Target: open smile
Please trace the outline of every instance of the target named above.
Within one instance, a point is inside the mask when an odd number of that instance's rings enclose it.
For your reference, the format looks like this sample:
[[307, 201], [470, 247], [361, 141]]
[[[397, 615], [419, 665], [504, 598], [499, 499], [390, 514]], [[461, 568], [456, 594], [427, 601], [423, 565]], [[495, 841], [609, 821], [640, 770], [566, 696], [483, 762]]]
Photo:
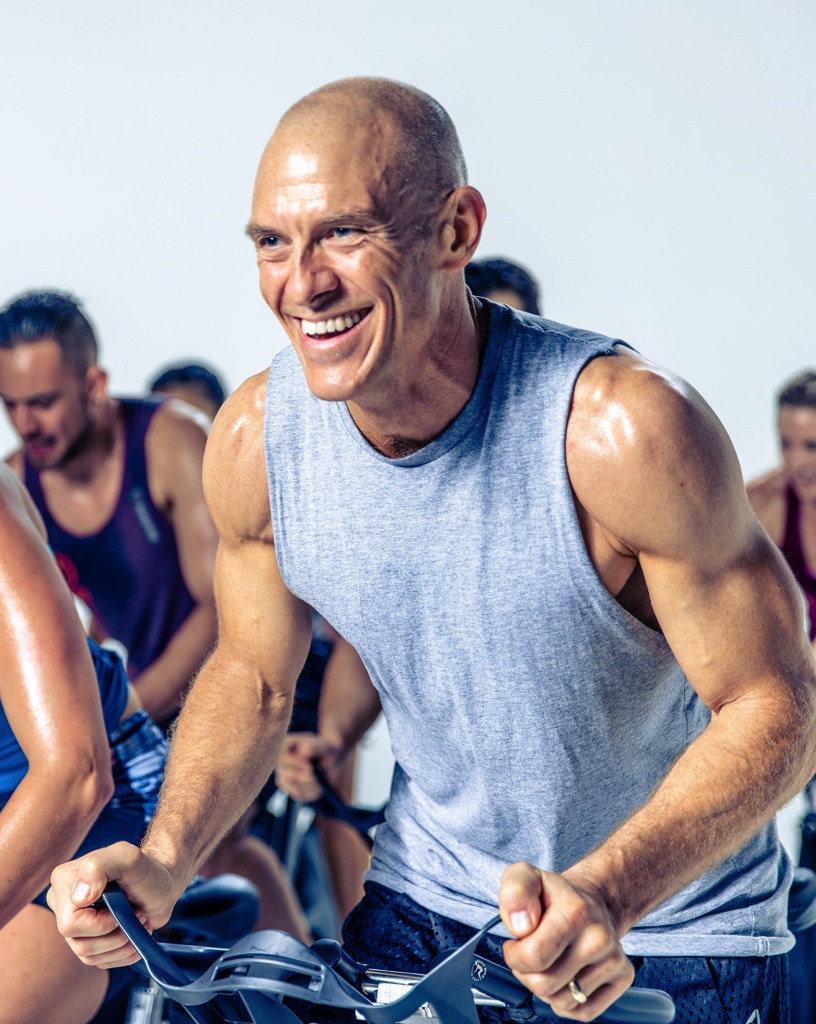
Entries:
[[301, 319], [301, 328], [303, 333], [311, 337], [323, 335], [336, 335], [345, 333], [357, 325], [370, 311], [370, 309], [358, 310], [328, 318], [319, 320], [311, 320]]

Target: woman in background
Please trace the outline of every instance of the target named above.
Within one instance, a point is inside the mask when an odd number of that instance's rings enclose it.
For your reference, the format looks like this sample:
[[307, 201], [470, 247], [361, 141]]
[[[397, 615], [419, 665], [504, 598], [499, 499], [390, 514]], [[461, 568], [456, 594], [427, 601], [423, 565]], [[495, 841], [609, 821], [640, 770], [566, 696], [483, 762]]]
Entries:
[[4, 466], [0, 467], [0, 821], [0, 964], [0, 1024], [83, 1024], [93, 1016], [107, 995], [110, 975], [120, 981], [120, 972], [104, 972], [80, 964], [59, 934], [44, 897], [52, 868], [70, 856], [121, 840], [138, 842], [154, 810], [166, 751], [163, 736], [142, 709], [118, 657], [86, 639], [69, 592], [48, 549], [40, 517], [17, 478]]
[[809, 616], [809, 634], [812, 642], [816, 637], [816, 372], [807, 371], [786, 384], [779, 393], [777, 424], [783, 465], [747, 485], [748, 496], [757, 517], [784, 555], [806, 599]]

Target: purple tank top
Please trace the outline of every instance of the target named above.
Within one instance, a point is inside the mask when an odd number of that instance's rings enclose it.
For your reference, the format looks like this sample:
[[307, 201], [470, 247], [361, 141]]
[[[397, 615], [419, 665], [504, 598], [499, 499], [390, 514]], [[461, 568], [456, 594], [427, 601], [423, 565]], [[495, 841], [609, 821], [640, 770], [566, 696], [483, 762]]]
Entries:
[[784, 536], [780, 549], [785, 557], [794, 576], [805, 595], [808, 607], [809, 619], [809, 635], [811, 640], [816, 639], [816, 578], [810, 573], [805, 558], [800, 535], [800, 503], [792, 487], [786, 486], [786, 523]]
[[24, 466], [24, 482], [44, 519], [50, 545], [71, 590], [89, 606], [106, 633], [128, 648], [128, 673], [133, 679], [160, 655], [195, 604], [183, 580], [174, 532], [170, 523], [152, 502], [148, 487], [144, 441], [149, 422], [163, 399], [120, 399], [125, 434], [123, 482], [119, 498], [110, 520], [97, 534], [79, 537], [69, 533], [56, 522], [45, 501], [39, 473], [26, 462]]

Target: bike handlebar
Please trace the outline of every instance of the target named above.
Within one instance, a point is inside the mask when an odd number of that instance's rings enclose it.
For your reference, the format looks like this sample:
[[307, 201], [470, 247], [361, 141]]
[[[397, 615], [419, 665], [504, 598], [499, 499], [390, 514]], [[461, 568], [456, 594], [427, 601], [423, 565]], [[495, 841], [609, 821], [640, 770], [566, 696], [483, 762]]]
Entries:
[[[549, 1005], [533, 996], [507, 969], [474, 955], [479, 942], [500, 920], [496, 916], [463, 945], [446, 956], [424, 976], [388, 975], [412, 986], [390, 1003], [373, 1003], [350, 979], [352, 961], [341, 952], [336, 959], [344, 958], [344, 968], [339, 971], [330, 963], [333, 955], [326, 943], [309, 948], [282, 931], [265, 931], [250, 934], [226, 950], [198, 979], [190, 979], [142, 926], [119, 887], [113, 882], [102, 896], [105, 904], [145, 963], [145, 969], [170, 998], [183, 1005], [198, 1024], [222, 1024], [229, 1019], [207, 1003], [225, 994], [238, 993], [256, 1024], [301, 1024], [281, 1001], [283, 997], [355, 1011], [370, 1024], [399, 1024], [425, 1004], [429, 1004], [442, 1024], [478, 1024], [473, 989], [512, 1007], [529, 1006], [533, 1014], [545, 1019], [559, 1019]], [[673, 1000], [663, 991], [631, 988], [596, 1019], [607, 1024], [670, 1024], [675, 1014]]]
[[370, 832], [385, 820], [385, 807], [372, 810], [351, 805], [345, 802], [329, 781], [319, 764], [314, 763], [312, 767], [316, 778], [322, 789], [322, 795], [309, 804], [316, 812], [345, 823], [354, 828], [370, 849], [373, 844]]

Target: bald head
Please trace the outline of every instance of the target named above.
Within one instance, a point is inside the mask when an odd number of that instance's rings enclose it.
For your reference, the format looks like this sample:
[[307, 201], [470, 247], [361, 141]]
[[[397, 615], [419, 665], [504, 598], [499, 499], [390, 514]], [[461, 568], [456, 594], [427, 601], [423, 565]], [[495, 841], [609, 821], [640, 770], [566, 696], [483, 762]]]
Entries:
[[385, 171], [392, 194], [411, 196], [415, 205], [427, 208], [438, 204], [447, 194], [467, 183], [467, 168], [456, 130], [448, 114], [435, 99], [415, 87], [385, 78], [358, 77], [339, 80], [319, 88], [294, 104], [282, 117], [277, 131], [341, 130], [346, 126], [352, 127], [370, 126], [372, 134], [379, 135], [385, 125], [391, 138], [389, 157]]

